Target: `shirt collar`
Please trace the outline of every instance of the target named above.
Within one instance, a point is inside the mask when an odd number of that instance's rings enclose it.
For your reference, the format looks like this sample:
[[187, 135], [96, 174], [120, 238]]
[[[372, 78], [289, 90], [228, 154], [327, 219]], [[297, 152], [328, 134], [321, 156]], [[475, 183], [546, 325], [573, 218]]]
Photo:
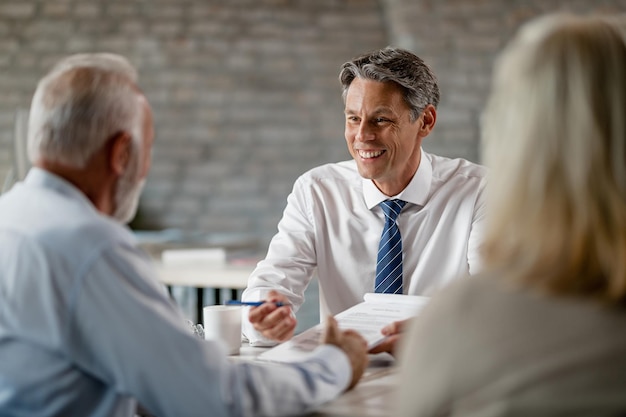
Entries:
[[416, 172], [407, 187], [395, 196], [387, 196], [376, 187], [372, 180], [363, 178], [362, 180], [364, 197], [367, 206], [370, 210], [381, 202], [388, 199], [400, 199], [419, 206], [424, 206], [427, 200], [430, 190], [432, 178], [432, 167], [429, 156], [421, 148], [421, 156], [420, 163]]
[[80, 201], [94, 209], [95, 208], [92, 202], [88, 199], [86, 195], [72, 184], [63, 178], [46, 170], [36, 167], [32, 167], [25, 178], [23, 183], [27, 186], [39, 187], [48, 189], [68, 197], [74, 200]]

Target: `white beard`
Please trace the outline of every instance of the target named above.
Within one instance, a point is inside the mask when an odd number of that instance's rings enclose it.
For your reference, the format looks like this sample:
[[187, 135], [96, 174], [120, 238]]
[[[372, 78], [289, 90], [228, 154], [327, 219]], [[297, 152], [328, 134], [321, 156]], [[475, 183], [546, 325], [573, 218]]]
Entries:
[[141, 193], [145, 184], [145, 178], [135, 182], [130, 179], [134, 176], [136, 170], [127, 170], [125, 174], [118, 180], [115, 196], [115, 202], [116, 206], [112, 217], [116, 220], [123, 224], [126, 224], [132, 220], [136, 213], [138, 206]]

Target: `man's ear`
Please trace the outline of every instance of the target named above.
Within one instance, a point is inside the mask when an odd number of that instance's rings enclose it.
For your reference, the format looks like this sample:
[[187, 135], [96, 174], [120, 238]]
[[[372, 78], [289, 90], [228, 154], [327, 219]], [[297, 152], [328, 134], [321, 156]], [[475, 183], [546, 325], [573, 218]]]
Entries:
[[425, 137], [431, 132], [434, 127], [436, 123], [437, 116], [435, 107], [429, 103], [426, 107], [422, 113], [422, 125], [419, 133], [421, 137]]
[[121, 176], [124, 172], [129, 162], [131, 153], [132, 139], [128, 133], [124, 132], [118, 132], [110, 139], [111, 145], [109, 157], [109, 164], [111, 169], [116, 175]]

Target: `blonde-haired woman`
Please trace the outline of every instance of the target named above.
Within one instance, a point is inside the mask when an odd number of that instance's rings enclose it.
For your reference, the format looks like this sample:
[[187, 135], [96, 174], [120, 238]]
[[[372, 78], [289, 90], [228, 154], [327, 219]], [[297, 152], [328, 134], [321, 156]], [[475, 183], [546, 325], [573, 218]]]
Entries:
[[604, 18], [551, 15], [527, 23], [505, 50], [497, 64], [491, 95], [483, 122], [485, 161], [491, 169], [489, 182], [488, 228], [484, 248], [484, 274], [458, 281], [434, 297], [428, 308], [412, 323], [399, 354], [401, 370], [395, 416], [473, 416], [626, 415], [626, 46], [619, 30]]

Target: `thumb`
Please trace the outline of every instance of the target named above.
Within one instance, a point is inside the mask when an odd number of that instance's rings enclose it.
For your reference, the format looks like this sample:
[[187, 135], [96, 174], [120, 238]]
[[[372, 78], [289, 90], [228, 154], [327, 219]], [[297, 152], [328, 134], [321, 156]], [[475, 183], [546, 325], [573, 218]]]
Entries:
[[339, 331], [337, 322], [335, 318], [329, 315], [327, 318], [325, 330], [323, 340], [325, 343], [329, 343], [336, 344], [339, 339]]
[[400, 333], [404, 331], [407, 326], [409, 319], [405, 319], [407, 320], [402, 320], [393, 322], [385, 326], [381, 331], [383, 335], [388, 336], [395, 335]]

